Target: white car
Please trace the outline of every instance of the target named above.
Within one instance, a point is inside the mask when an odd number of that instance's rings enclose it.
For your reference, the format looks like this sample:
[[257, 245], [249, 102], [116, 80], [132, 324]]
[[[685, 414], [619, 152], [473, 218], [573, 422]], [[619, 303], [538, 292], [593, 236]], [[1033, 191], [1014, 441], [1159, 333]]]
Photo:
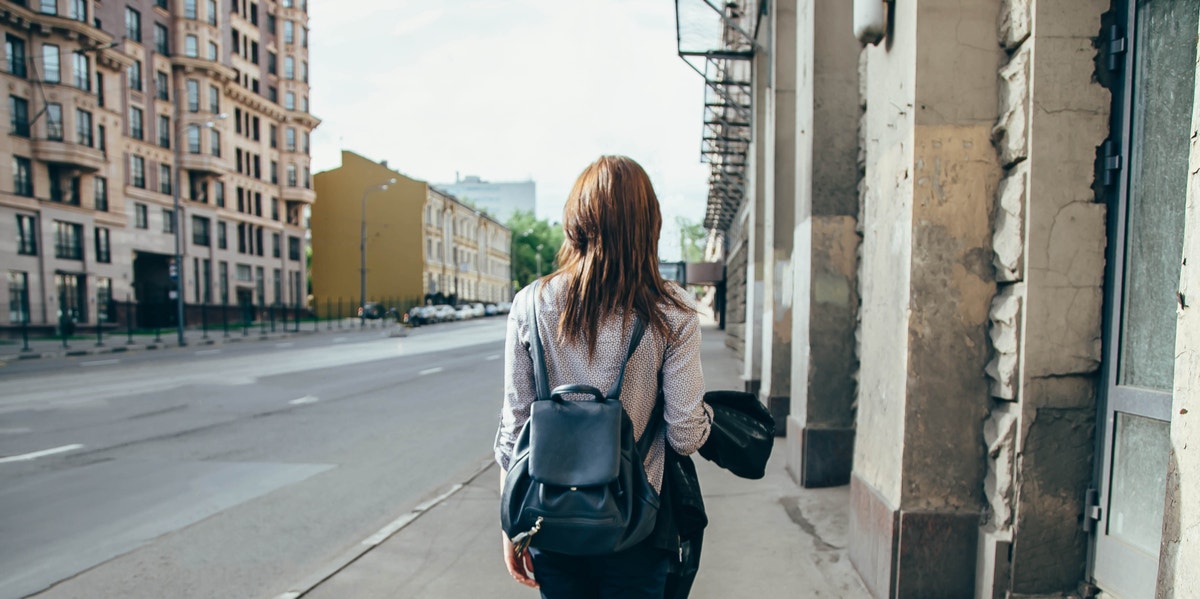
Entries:
[[433, 312], [433, 319], [437, 322], [444, 322], [456, 319], [455, 309], [451, 305], [440, 304], [431, 307]]
[[455, 312], [455, 320], [464, 320], [474, 318], [474, 309], [469, 305], [464, 304], [456, 307]]
[[483, 317], [487, 314], [485, 308], [483, 304], [477, 302], [469, 305], [473, 312], [473, 316], [479, 318]]

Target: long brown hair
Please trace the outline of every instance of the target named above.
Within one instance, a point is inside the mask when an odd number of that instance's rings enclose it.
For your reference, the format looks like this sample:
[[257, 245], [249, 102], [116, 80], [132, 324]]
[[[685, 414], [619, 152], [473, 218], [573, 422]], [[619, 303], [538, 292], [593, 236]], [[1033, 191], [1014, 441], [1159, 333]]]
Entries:
[[653, 331], [666, 338], [672, 335], [664, 311], [664, 304], [687, 310], [691, 308], [669, 290], [659, 271], [657, 250], [662, 220], [658, 201], [648, 176], [638, 163], [625, 156], [603, 156], [584, 169], [575, 182], [564, 208], [564, 241], [557, 254], [559, 269], [546, 278], [565, 277], [567, 298], [558, 323], [559, 340], [588, 345], [589, 359], [594, 356], [599, 324], [621, 311], [623, 327], [628, 326], [632, 315], [636, 314]]

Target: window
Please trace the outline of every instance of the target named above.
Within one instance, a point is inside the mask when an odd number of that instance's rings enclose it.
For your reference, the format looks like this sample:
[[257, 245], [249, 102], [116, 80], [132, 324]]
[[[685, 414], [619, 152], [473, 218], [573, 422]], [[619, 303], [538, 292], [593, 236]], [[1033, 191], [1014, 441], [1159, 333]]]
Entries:
[[194, 79], [188, 79], [186, 83], [186, 89], [188, 105], [188, 112], [199, 112], [199, 105], [200, 101], [199, 96], [199, 81]]
[[307, 165], [304, 168], [304, 187], [307, 189], [311, 188], [311, 182], [310, 169]]
[[157, 127], [158, 139], [158, 144], [164, 148], [170, 148], [170, 118], [166, 115], [158, 115], [158, 123]]
[[58, 14], [57, 9], [57, 4], [56, 0], [41, 0], [40, 5], [40, 12], [45, 14], [56, 15]]
[[9, 96], [10, 126], [10, 134], [26, 137], [30, 137], [30, 130], [28, 114], [28, 102], [25, 98], [21, 98], [16, 96]]
[[210, 235], [210, 226], [211, 222], [209, 218], [195, 215], [192, 218], [193, 245], [208, 247], [211, 244]]
[[161, 71], [156, 71], [156, 81], [155, 85], [156, 97], [161, 100], [169, 100], [169, 91], [170, 87], [168, 74]]
[[200, 139], [200, 125], [192, 124], [187, 125], [187, 134], [188, 152], [191, 154], [198, 154], [201, 152]]
[[102, 125], [97, 125], [97, 147], [101, 152], [106, 152], [106, 128]]
[[112, 285], [111, 278], [105, 277], [96, 277], [96, 283], [97, 305], [97, 316], [99, 322], [106, 322], [114, 320], [112, 300]]
[[250, 22], [254, 25], [258, 26], [258, 5], [252, 2], [249, 7], [250, 17]]
[[284, 39], [284, 43], [289, 44], [294, 43], [294, 23], [288, 19], [283, 22]]
[[267, 66], [268, 74], [277, 74], [277, 55], [273, 52], [268, 51], [267, 56]]
[[273, 257], [277, 258], [281, 257], [281, 234], [277, 232], [273, 234], [272, 239], [273, 243], [272, 248], [273, 248], [272, 255]]
[[259, 47], [258, 42], [251, 40], [249, 54], [250, 52], [250, 59], [253, 64], [259, 64]]
[[198, 19], [197, 0], [184, 0], [184, 17], [190, 19]]
[[289, 91], [285, 93], [285, 101], [284, 105], [286, 110], [295, 110], [296, 106], [295, 99], [295, 94]]
[[169, 46], [169, 31], [166, 26], [160, 23], [154, 23], [154, 39], [155, 51], [165, 56], [170, 55]]
[[269, 141], [271, 149], [277, 148], [278, 127], [274, 124], [271, 124], [269, 128]]
[[295, 164], [287, 164], [287, 185], [294, 188], [297, 184], [297, 170]]
[[159, 191], [164, 194], [172, 194], [172, 173], [170, 165], [164, 164], [159, 164]]
[[309, 105], [307, 96], [301, 96], [301, 111], [307, 113], [309, 112]]
[[58, 103], [46, 103], [47, 132], [47, 139], [54, 141], [63, 141], [64, 137], [63, 124], [63, 112], [62, 105]]
[[94, 206], [96, 211], [109, 211], [107, 178], [97, 176], [93, 178], [94, 190]]
[[194, 58], [198, 56], [198, 40], [197, 36], [191, 34], [185, 35], [185, 56]]
[[271, 208], [271, 216], [272, 220], [279, 221], [280, 217], [279, 204], [278, 199], [274, 197], [269, 200]]
[[295, 152], [297, 148], [296, 141], [296, 130], [292, 126], [285, 129], [285, 149], [289, 152]]
[[96, 72], [96, 84], [97, 102], [100, 107], [105, 107], [105, 91], [103, 74]]
[[32, 174], [32, 164], [29, 158], [17, 156], [13, 156], [13, 183], [14, 193], [21, 196], [34, 197]]
[[210, 85], [209, 92], [209, 111], [215, 115], [220, 113], [220, 91], [218, 87]]
[[141, 28], [141, 16], [139, 12], [133, 8], [127, 7], [125, 12], [127, 36], [130, 40], [140, 43], [142, 41]]
[[303, 152], [306, 154], [310, 153], [310, 135], [306, 130], [302, 135], [303, 143]]
[[236, 277], [239, 282], [253, 282], [251, 266], [244, 264], [236, 264]]
[[85, 146], [92, 147], [93, 145], [92, 113], [81, 109], [76, 109], [77, 144]]
[[43, 45], [43, 81], [51, 83], [59, 83], [61, 80], [60, 65], [59, 59], [60, 55], [58, 46], [49, 44]]
[[145, 166], [144, 158], [139, 156], [131, 156], [130, 175], [131, 184], [136, 187], [146, 189]]
[[174, 233], [175, 229], [175, 214], [172, 208], [162, 208], [162, 229], [163, 233]]
[[13, 324], [18, 323], [28, 323], [30, 319], [29, 310], [28, 287], [28, 276], [26, 272], [10, 271], [7, 273], [9, 297], [9, 322]]
[[136, 203], [134, 204], [135, 212], [135, 226], [140, 229], [148, 229], [148, 207], [144, 204]]
[[87, 16], [87, 0], [69, 0], [69, 18], [78, 21], [86, 23], [88, 21]]
[[142, 74], [142, 65], [141, 61], [134, 61], [128, 69], [128, 74], [129, 86], [131, 90], [139, 91], [143, 91]]
[[266, 27], [267, 33], [272, 34], [276, 34], [276, 24], [277, 20], [275, 15], [268, 13], [266, 21]]
[[215, 0], [208, 0], [207, 5], [207, 21], [209, 24], [214, 26], [217, 25], [217, 4]]
[[267, 95], [268, 99], [272, 102], [278, 102], [278, 97], [277, 88], [273, 86], [269, 86]]
[[223, 181], [214, 181], [214, 202], [217, 207], [225, 207], [225, 189]]
[[308, 69], [306, 61], [301, 61], [300, 66], [301, 78], [303, 82], [308, 83]]
[[273, 160], [270, 164], [270, 179], [272, 184], [278, 184], [278, 162]]
[[295, 59], [291, 56], [285, 56], [284, 61], [284, 78], [291, 80], [295, 78]]
[[111, 263], [110, 242], [110, 230], [107, 228], [97, 227], [95, 230], [95, 249], [96, 261], [100, 263]]
[[288, 258], [293, 261], [299, 261], [301, 254], [301, 238], [294, 236], [289, 236], [288, 243]]
[[91, 91], [91, 76], [90, 63], [89, 59], [86, 55], [79, 52], [73, 52], [73, 83], [76, 88], [86, 91]]
[[27, 68], [25, 46], [24, 40], [7, 33], [5, 36], [5, 52], [7, 72], [17, 77], [23, 78], [27, 77]]
[[301, 27], [300, 31], [301, 43], [302, 47], [307, 48], [308, 46], [308, 35], [307, 28]]
[[37, 241], [36, 216], [16, 214], [17, 229], [18, 255], [37, 255]]
[[55, 257], [61, 259], [82, 260], [83, 256], [82, 245], [82, 224], [59, 221], [55, 221]]
[[217, 226], [217, 249], [227, 249], [227, 230], [225, 222], [218, 221]]
[[129, 114], [129, 132], [130, 137], [141, 140], [144, 139], [143, 118], [143, 109], [136, 107], [130, 107]]
[[219, 157], [221, 156], [221, 146], [220, 131], [215, 129], [210, 129], [210, 152], [212, 156]]
[[228, 304], [228, 264], [223, 261], [219, 263], [218, 277], [219, 281], [219, 292], [221, 296], [221, 300], [223, 304]]
[[207, 44], [207, 56], [209, 60], [214, 61], [219, 60], [219, 50], [217, 44], [210, 40]]

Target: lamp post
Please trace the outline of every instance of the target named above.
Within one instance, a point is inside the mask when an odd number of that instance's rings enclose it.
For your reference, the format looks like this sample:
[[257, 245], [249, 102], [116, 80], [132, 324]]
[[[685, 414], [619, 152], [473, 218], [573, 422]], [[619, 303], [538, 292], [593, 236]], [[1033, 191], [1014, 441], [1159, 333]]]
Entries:
[[[184, 275], [182, 250], [183, 246], [183, 224], [181, 200], [183, 144], [185, 140], [182, 102], [185, 101], [186, 91], [177, 88], [174, 106], [175, 117], [174, 166], [175, 170], [172, 191], [173, 208], [174, 256], [173, 274], [175, 279], [175, 296], [177, 327], [177, 341], [179, 346], [186, 346], [184, 315]], [[207, 115], [204, 126], [211, 129], [217, 120], [222, 120], [229, 116], [225, 113]]]
[[538, 244], [536, 248], [535, 259], [536, 263], [536, 267], [537, 273], [536, 278], [540, 279], [542, 275], [541, 256], [541, 252], [544, 246], [543, 244]]
[[375, 191], [383, 191], [388, 189], [388, 185], [396, 183], [397, 178], [391, 178], [386, 183], [368, 188], [363, 193], [361, 198], [360, 221], [361, 219], [360, 236], [360, 296], [359, 300], [360, 306], [360, 326], [365, 325], [366, 311], [366, 281], [367, 277], [366, 258], [367, 225], [366, 216], [366, 201], [369, 194]]

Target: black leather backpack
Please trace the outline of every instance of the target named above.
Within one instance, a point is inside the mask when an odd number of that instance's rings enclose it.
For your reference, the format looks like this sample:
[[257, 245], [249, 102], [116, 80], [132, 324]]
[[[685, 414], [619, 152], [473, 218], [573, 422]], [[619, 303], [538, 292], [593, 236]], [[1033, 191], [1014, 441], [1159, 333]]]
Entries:
[[[550, 392], [537, 321], [537, 282], [528, 296], [532, 354], [536, 395], [529, 418], [518, 437], [502, 491], [501, 506], [501, 525], [519, 553], [530, 545], [539, 549], [577, 556], [609, 554], [631, 548], [649, 536], [654, 528], [660, 499], [644, 473], [643, 460], [661, 419], [661, 404], [657, 404], [650, 422], [639, 443], [634, 443], [633, 424], [618, 399], [627, 363], [643, 337], [645, 325], [637, 318], [621, 372], [606, 394], [588, 385], [561, 385]], [[570, 395], [591, 396], [584, 400], [567, 400]]]

